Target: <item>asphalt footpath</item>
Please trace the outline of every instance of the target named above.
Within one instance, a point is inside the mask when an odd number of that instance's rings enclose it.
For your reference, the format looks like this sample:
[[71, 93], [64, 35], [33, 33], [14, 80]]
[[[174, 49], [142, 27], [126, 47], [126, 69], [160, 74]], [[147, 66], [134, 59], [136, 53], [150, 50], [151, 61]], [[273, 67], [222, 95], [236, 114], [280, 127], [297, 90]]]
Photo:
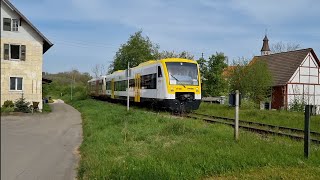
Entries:
[[81, 114], [75, 109], [59, 100], [52, 104], [50, 104], [53, 112], [45, 114], [38, 113], [34, 114], [1, 116], [1, 179], [6, 180], [43, 180], [66, 180], [75, 179], [76, 175], [76, 169], [78, 164], [79, 158], [78, 148], [82, 141]]

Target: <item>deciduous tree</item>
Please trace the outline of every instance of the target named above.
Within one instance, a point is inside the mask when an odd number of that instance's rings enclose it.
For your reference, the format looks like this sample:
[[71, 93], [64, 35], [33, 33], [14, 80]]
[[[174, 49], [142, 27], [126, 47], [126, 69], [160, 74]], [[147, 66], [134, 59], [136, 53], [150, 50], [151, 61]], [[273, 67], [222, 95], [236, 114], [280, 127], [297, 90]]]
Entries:
[[98, 77], [106, 74], [106, 69], [104, 64], [96, 64], [91, 70], [94, 76], [95, 77], [97, 78]]
[[234, 91], [235, 90], [239, 90], [244, 97], [247, 97], [252, 100], [257, 104], [269, 97], [270, 97], [272, 84], [273, 82], [272, 75], [269, 70], [267, 65], [265, 61], [257, 60], [248, 64], [246, 62], [238, 64], [236, 64], [229, 78], [229, 81], [230, 89]]
[[[203, 83], [205, 92], [206, 95], [217, 96], [223, 95], [225, 92], [227, 88], [227, 83], [223, 76], [222, 75], [223, 71], [227, 66], [226, 62], [227, 60], [227, 56], [223, 55], [225, 54], [221, 52], [219, 53], [217, 52], [216, 54], [212, 55], [209, 59], [207, 63], [201, 59], [200, 63], [204, 63], [200, 65], [202, 70], [204, 74], [204, 79]], [[205, 67], [205, 64], [207, 64], [207, 67]]]
[[281, 41], [277, 43], [271, 45], [271, 52], [273, 53], [277, 53], [291, 51], [296, 50], [302, 47], [299, 45], [301, 44], [289, 43], [286, 44]]
[[161, 51], [163, 52], [159, 53], [159, 57], [158, 57], [159, 59], [172, 58], [180, 58], [189, 59], [193, 60], [194, 58], [194, 56], [188, 52], [186, 51], [182, 51], [181, 53], [177, 53], [173, 51]]
[[157, 44], [153, 44], [149, 38], [148, 36], [144, 37], [142, 35], [142, 31], [140, 30], [133, 35], [132, 34], [127, 42], [127, 43], [121, 45], [121, 46], [118, 51], [117, 51], [113, 62], [109, 68], [109, 73], [119, 70], [127, 69], [127, 65], [129, 61], [131, 67], [133, 67], [138, 65], [143, 62], [154, 59], [158, 59], [157, 58], [159, 54], [158, 51], [159, 47]]

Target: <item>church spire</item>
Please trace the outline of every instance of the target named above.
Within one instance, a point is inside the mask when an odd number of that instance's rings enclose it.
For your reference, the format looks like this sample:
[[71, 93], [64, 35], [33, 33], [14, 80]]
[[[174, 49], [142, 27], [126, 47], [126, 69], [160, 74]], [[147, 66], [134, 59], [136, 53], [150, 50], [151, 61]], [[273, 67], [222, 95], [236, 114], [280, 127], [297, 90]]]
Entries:
[[267, 36], [266, 34], [263, 40], [263, 45], [261, 49], [261, 55], [267, 55], [271, 54], [271, 51], [270, 50], [268, 41], [269, 41], [267, 37]]

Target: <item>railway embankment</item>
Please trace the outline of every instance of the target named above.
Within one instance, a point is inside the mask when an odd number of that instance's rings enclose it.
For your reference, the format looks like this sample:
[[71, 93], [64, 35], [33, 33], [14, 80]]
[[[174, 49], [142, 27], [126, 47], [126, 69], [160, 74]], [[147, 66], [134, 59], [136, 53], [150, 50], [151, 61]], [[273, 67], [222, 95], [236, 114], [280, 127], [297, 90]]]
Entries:
[[126, 106], [88, 99], [70, 102], [70, 104], [81, 112], [83, 120], [83, 142], [80, 148], [81, 158], [78, 170], [78, 179], [189, 179], [216, 178], [225, 179], [231, 178], [261, 179], [265, 178], [278, 179], [317, 179], [320, 172], [320, 147], [316, 144], [311, 144], [311, 155], [309, 159], [305, 159], [303, 155], [303, 142], [284, 137], [270, 135], [258, 134], [242, 130], [240, 132], [240, 140], [236, 143], [233, 138], [233, 128], [222, 124], [209, 124], [199, 120], [166, 116], [136, 108], [132, 108], [130, 112], [126, 112]]

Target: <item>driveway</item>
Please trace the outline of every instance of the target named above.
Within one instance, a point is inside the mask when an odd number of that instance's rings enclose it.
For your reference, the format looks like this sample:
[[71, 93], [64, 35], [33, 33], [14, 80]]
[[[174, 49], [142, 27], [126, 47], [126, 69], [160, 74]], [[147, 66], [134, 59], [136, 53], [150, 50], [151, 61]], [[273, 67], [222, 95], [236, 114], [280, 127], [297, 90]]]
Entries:
[[22, 179], [25, 180], [46, 179], [44, 180], [74, 179], [76, 176], [76, 169], [79, 157], [78, 156], [77, 150], [82, 140], [81, 116], [79, 112], [72, 107], [60, 101], [57, 103], [51, 104], [52, 112], [48, 114], [32, 114], [16, 116], [1, 116], [1, 179], [8, 180]]

